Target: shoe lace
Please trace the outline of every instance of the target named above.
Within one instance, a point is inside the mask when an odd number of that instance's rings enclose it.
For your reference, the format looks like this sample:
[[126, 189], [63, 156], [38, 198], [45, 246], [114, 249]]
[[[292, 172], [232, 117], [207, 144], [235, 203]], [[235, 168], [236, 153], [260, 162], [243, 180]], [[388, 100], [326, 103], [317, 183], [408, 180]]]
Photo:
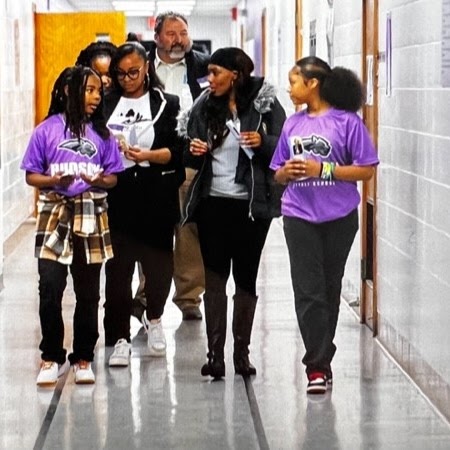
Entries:
[[79, 360], [77, 363], [80, 370], [85, 370], [89, 368], [89, 362], [84, 360]]
[[123, 340], [120, 340], [115, 346], [115, 348], [114, 353], [119, 356], [127, 356], [129, 352], [129, 345], [127, 341]]
[[161, 324], [159, 323], [151, 327], [151, 331], [152, 339], [154, 341], [160, 342], [164, 342], [164, 336]]
[[327, 378], [325, 374], [321, 372], [313, 372], [308, 375], [308, 380], [310, 381], [314, 381], [320, 378], [324, 380]]
[[41, 365], [41, 369], [44, 370], [48, 370], [52, 369], [52, 368], [55, 363], [52, 361], [43, 361]]

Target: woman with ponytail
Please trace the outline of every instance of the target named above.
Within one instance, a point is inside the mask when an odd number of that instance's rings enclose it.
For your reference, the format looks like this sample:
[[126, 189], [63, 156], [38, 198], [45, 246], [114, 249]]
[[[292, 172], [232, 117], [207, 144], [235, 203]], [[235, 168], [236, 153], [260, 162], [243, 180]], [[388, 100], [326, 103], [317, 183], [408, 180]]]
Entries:
[[285, 236], [289, 253], [297, 319], [306, 350], [302, 361], [305, 366], [308, 379], [307, 393], [325, 393], [332, 383], [331, 362], [337, 348], [333, 342], [338, 318], [342, 279], [348, 255], [358, 228], [358, 207], [360, 200], [356, 181], [367, 181], [374, 175], [375, 166], [379, 163], [375, 149], [368, 132], [357, 112], [363, 104], [363, 87], [355, 74], [347, 69], [338, 67], [331, 69], [327, 63], [316, 57], [307, 57], [299, 60], [289, 72], [290, 96], [295, 106], [306, 105], [306, 108], [294, 114], [286, 120], [270, 166], [275, 172], [275, 179], [286, 187], [282, 199], [282, 211]]

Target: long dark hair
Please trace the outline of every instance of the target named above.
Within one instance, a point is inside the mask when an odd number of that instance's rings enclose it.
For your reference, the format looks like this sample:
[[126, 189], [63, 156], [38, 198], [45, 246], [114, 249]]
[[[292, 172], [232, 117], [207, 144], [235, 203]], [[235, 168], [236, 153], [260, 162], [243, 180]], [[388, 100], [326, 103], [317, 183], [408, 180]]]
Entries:
[[[232, 60], [233, 70], [237, 71], [237, 77], [233, 84], [233, 88], [235, 95], [235, 99], [238, 116], [248, 108], [253, 99], [254, 93], [250, 86], [252, 78], [251, 74], [255, 68], [252, 60], [245, 52], [238, 48], [231, 47], [217, 50], [223, 53], [230, 51], [226, 53]], [[228, 105], [230, 92], [220, 96], [214, 96], [210, 95], [206, 102], [204, 114], [208, 124], [209, 138], [213, 149], [221, 145], [225, 137], [229, 131], [225, 124], [228, 119], [232, 118]]]
[[[123, 58], [128, 55], [134, 53], [138, 54], [143, 59], [145, 64], [148, 60], [148, 55], [146, 49], [140, 42], [130, 41], [119, 46], [115, 54], [111, 60], [110, 67], [110, 71], [114, 87], [114, 91], [118, 92], [121, 96], [123, 90], [118, 81], [117, 76], [118, 65]], [[144, 88], [146, 93], [151, 88], [155, 88], [164, 89], [164, 85], [157, 75], [154, 69], [153, 64], [149, 64], [149, 70], [148, 70]]]
[[316, 78], [319, 82], [319, 93], [320, 97], [334, 107], [344, 110], [354, 112], [358, 111], [362, 106], [365, 100], [363, 85], [356, 74], [352, 71], [343, 67], [335, 67], [332, 69], [326, 62], [319, 58], [314, 56], [309, 56], [298, 60], [295, 64], [299, 69], [301, 75], [307, 79]]
[[103, 116], [103, 89], [101, 84], [101, 93], [102, 99], [94, 112], [88, 119], [85, 112], [85, 94], [87, 81], [88, 77], [92, 75], [96, 77], [101, 81], [99, 76], [93, 69], [79, 65], [78, 66], [68, 67], [62, 71], [55, 82], [52, 90], [50, 106], [46, 118], [52, 115], [64, 113], [66, 122], [66, 130], [70, 130], [79, 140], [84, 133], [84, 127], [89, 120], [92, 124], [93, 128], [104, 140], [111, 136]]

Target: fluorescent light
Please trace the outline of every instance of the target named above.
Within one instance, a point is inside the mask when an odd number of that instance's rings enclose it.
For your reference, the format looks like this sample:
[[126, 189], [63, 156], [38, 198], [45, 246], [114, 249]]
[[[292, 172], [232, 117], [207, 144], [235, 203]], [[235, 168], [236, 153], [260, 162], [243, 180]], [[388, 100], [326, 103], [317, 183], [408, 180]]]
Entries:
[[166, 5], [171, 7], [175, 10], [177, 8], [186, 6], [192, 6], [192, 7], [196, 4], [196, 0], [187, 0], [183, 1], [183, 0], [174, 1], [170, 1], [158, 0], [157, 3], [158, 8], [161, 7], [166, 7]]
[[[187, 16], [191, 15], [192, 11], [192, 8], [186, 9], [188, 8], [170, 8], [170, 9], [185, 16]], [[163, 9], [158, 9], [155, 15], [159, 15], [159, 14], [167, 12], [169, 10], [169, 8], [161, 8]]]
[[127, 11], [122, 11], [124, 12], [126, 16], [141, 17], [153, 16], [153, 10], [145, 10], [147, 11], [141, 10], [125, 10]]
[[154, 8], [154, 1], [113, 1], [112, 4], [115, 10], [120, 11], [149, 11], [153, 12]]
[[156, 8], [159, 13], [169, 11], [174, 11], [186, 15], [190, 15], [196, 3], [196, 0], [177, 0], [173, 1], [161, 0], [156, 1]]

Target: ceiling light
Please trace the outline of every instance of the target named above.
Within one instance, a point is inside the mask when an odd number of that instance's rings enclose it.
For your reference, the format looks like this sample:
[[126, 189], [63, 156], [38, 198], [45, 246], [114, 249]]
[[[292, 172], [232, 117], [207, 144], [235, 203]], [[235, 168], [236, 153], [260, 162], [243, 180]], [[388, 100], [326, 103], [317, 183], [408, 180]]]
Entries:
[[153, 16], [153, 10], [125, 10], [127, 11], [123, 11], [126, 16], [135, 17], [144, 17]]
[[196, 4], [196, 0], [180, 0], [176, 1], [158, 0], [157, 3], [158, 7], [162, 7], [169, 6], [174, 10], [176, 10], [176, 8], [181, 7], [187, 6], [192, 7]]
[[154, 8], [154, 1], [113, 1], [112, 4], [115, 10], [120, 11], [142, 11], [153, 12]]

